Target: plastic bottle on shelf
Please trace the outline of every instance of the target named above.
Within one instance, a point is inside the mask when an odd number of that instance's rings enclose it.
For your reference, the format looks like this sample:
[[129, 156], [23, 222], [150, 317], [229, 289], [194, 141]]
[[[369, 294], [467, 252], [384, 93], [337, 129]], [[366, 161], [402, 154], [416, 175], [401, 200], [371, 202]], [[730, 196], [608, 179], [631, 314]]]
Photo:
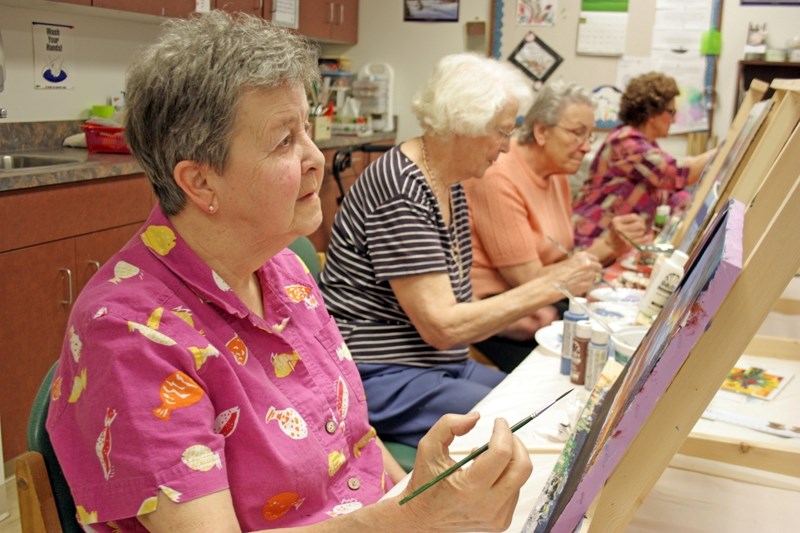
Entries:
[[570, 377], [570, 382], [579, 385], [583, 385], [585, 381], [588, 352], [588, 347], [592, 333], [592, 322], [588, 320], [579, 320], [575, 326], [575, 333], [572, 342]]
[[[574, 301], [570, 301], [569, 308], [563, 315], [563, 324], [560, 367], [560, 375], [570, 375], [571, 363], [572, 341], [574, 336], [575, 326], [578, 321], [588, 319], [588, 317]], [[587, 301], [581, 297], [576, 297], [575, 300], [580, 303], [585, 305]]]
[[676, 249], [664, 262], [650, 279], [647, 290], [640, 301], [636, 322], [645, 325], [651, 325], [655, 318], [661, 310], [667, 299], [677, 287], [684, 274], [684, 266], [688, 258], [688, 254]]
[[657, 205], [653, 221], [653, 231], [656, 236], [660, 234], [664, 229], [667, 225], [670, 218], [671, 210], [670, 206], [667, 204]]
[[586, 371], [584, 385], [587, 390], [593, 389], [609, 357], [609, 336], [606, 330], [596, 323], [592, 321], [591, 337], [587, 352]]

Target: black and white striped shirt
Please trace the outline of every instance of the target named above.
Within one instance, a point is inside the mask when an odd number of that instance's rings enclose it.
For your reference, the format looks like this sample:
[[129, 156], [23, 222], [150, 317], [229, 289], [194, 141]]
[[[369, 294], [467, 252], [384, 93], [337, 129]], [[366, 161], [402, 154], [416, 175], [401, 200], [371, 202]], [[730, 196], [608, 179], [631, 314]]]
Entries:
[[[355, 360], [360, 363], [397, 364], [426, 367], [466, 360], [467, 345], [441, 351], [425, 343], [401, 307], [389, 284], [390, 279], [436, 272], [448, 273], [457, 301], [466, 303], [473, 298], [469, 274], [472, 261], [472, 252], [466, 196], [461, 184], [452, 185], [452, 221], [450, 229], [446, 227], [437, 201], [420, 168], [400, 151], [399, 147], [394, 147], [367, 167], [349, 191], [334, 221], [325, 267], [320, 277], [320, 284], [328, 310], [334, 317]], [[457, 253], [450, 245], [458, 240]], [[459, 275], [458, 259], [463, 275]]]

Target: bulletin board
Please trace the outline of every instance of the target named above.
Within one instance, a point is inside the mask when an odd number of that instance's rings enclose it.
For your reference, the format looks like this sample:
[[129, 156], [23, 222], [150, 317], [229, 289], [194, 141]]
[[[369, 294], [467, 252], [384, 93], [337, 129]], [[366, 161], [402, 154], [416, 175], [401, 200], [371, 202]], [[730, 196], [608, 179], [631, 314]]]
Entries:
[[[723, 0], [656, 0], [652, 2], [628, 2], [628, 22], [623, 55], [591, 55], [578, 53], [578, 30], [583, 0], [558, 0], [553, 26], [531, 26], [517, 24], [518, 0], [492, 0], [491, 49], [492, 56], [501, 59], [508, 58], [519, 44], [531, 31], [564, 59], [547, 81], [560, 80], [578, 83], [591, 91], [601, 86], [614, 86], [624, 90], [620, 80], [635, 74], [637, 69], [656, 69], [675, 77], [682, 89], [677, 120], [671, 133], [687, 133], [695, 131], [709, 131], [713, 116], [713, 98], [716, 73], [716, 57], [696, 55], [700, 63], [689, 63], [690, 51], [679, 52], [684, 45], [680, 40], [681, 30], [657, 31], [656, 21], [663, 26], [665, 20], [663, 10], [685, 4], [687, 10], [704, 8], [710, 14], [707, 22], [693, 20], [693, 24], [719, 31]], [[671, 58], [658, 49], [673, 45], [677, 51]], [[598, 128], [605, 129], [610, 123], [598, 123]], [[681, 80], [692, 79], [691, 84]], [[662, 10], [657, 20], [657, 10]], [[676, 19], [675, 24], [682, 23]]]

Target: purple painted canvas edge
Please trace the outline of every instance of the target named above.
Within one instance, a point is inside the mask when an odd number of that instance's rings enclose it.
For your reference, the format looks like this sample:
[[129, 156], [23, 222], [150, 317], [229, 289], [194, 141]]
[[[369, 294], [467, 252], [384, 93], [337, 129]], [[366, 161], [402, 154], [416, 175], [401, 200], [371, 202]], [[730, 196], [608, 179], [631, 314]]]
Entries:
[[698, 296], [698, 303], [706, 312], [690, 327], [682, 327], [682, 335], [677, 335], [671, 340], [658, 364], [648, 378], [645, 385], [635, 397], [632, 404], [624, 414], [609, 441], [613, 446], [607, 444], [600, 452], [595, 463], [578, 484], [575, 493], [553, 525], [553, 531], [573, 531], [577, 526], [628, 448], [658, 400], [666, 390], [701, 335], [709, 326], [712, 318], [729, 292], [742, 268], [743, 245], [744, 205], [736, 200], [731, 205], [725, 227], [726, 238], [721, 261], [706, 289]]

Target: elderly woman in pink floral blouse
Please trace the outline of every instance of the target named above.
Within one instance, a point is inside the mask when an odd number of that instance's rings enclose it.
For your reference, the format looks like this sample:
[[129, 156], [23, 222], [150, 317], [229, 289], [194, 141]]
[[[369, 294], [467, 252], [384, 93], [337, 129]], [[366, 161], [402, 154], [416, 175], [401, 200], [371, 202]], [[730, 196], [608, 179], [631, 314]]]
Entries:
[[573, 205], [573, 220], [576, 244], [586, 246], [608, 230], [612, 219], [619, 214], [638, 213], [650, 224], [659, 204], [670, 203], [674, 212], [681, 212], [691, 196], [684, 190], [697, 181], [714, 150], [678, 162], [659, 147], [656, 140], [667, 136], [676, 114], [675, 97], [680, 93], [674, 79], [661, 73], [649, 72], [631, 80], [622, 96], [619, 115], [622, 124], [610, 133], [598, 151], [590, 167], [590, 177], [583, 185]]

